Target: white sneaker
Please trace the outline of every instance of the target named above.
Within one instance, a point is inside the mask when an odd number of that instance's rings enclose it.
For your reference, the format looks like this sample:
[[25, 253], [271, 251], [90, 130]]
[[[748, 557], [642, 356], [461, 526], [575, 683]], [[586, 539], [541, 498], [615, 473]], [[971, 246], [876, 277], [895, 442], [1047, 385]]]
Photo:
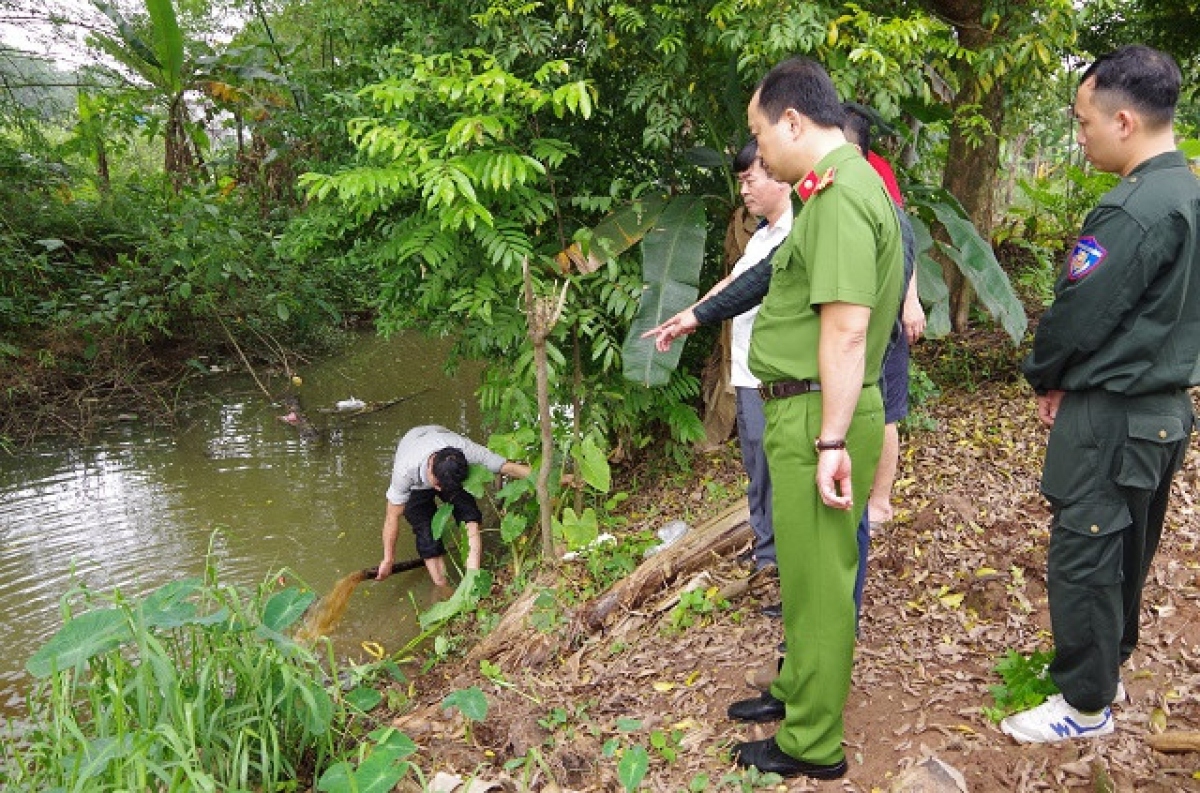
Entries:
[[1042, 705], [1005, 718], [1000, 725], [1002, 731], [1020, 742], [1033, 743], [1054, 742], [1077, 738], [1090, 738], [1110, 734], [1115, 730], [1110, 708], [1106, 707], [1097, 714], [1085, 714], [1068, 704], [1059, 693], [1048, 698]]
[[1123, 684], [1123, 681], [1119, 680], [1115, 695], [1111, 704], [1117, 704], [1124, 703], [1127, 699], [1127, 693]]

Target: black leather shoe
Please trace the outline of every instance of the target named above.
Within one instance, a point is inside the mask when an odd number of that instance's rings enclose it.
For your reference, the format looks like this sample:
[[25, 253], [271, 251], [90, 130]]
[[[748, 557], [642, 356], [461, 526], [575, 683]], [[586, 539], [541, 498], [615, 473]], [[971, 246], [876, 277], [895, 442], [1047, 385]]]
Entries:
[[768, 617], [775, 618], [781, 618], [782, 614], [782, 604], [780, 603], [766, 605], [760, 608], [760, 613]]
[[729, 718], [740, 721], [749, 722], [764, 722], [777, 721], [783, 719], [785, 715], [785, 704], [771, 695], [769, 691], [765, 691], [758, 697], [739, 701], [730, 705], [728, 709]]
[[816, 779], [827, 780], [840, 778], [845, 775], [848, 767], [845, 759], [837, 763], [829, 765], [812, 764], [792, 757], [781, 750], [774, 737], [761, 740], [741, 743], [734, 746], [733, 752], [737, 763], [744, 767], [754, 766], [762, 773], [776, 773], [783, 777], [805, 776]]

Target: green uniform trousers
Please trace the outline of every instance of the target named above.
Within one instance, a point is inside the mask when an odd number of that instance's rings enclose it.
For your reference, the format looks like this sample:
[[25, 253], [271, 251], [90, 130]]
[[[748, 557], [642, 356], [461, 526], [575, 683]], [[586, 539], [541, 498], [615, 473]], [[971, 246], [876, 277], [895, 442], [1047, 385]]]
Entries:
[[859, 559], [857, 526], [867, 499], [881, 451], [884, 421], [882, 401], [878, 387], [863, 388], [846, 440], [852, 463], [852, 490], [856, 505], [850, 510], [831, 509], [822, 503], [815, 482], [817, 455], [813, 441], [820, 434], [822, 413], [820, 392], [769, 401], [764, 406], [767, 420], [764, 441], [773, 488], [773, 516], [787, 653], [778, 677], [771, 687], [771, 694], [786, 704], [786, 715], [775, 739], [782, 750], [793, 757], [816, 764], [833, 764], [843, 760], [843, 710], [850, 686], [856, 631], [856, 612], [853, 594]]
[[1055, 653], [1049, 673], [1069, 704], [1085, 712], [1100, 711], [1114, 699], [1122, 664], [1137, 646], [1142, 589], [1161, 536], [1171, 482], [1183, 461], [1194, 422], [1190, 397], [1183, 391], [1129, 397], [1098, 390], [1067, 392], [1059, 408], [1049, 439], [1041, 489], [1054, 508], [1046, 574]]

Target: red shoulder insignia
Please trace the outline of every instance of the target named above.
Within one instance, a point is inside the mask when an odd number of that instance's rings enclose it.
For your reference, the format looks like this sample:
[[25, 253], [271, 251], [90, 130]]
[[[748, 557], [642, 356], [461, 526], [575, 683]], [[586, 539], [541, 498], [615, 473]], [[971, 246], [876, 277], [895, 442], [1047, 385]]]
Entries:
[[802, 201], [806, 201], [813, 196], [834, 182], [836, 174], [836, 168], [830, 167], [819, 178], [814, 171], [810, 171], [795, 187], [796, 192]]

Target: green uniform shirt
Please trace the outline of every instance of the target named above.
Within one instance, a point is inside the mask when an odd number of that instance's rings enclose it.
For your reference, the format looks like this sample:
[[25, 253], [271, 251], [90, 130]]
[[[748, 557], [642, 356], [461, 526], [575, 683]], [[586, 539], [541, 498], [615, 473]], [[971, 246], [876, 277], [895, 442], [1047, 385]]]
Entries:
[[753, 328], [749, 358], [751, 372], [766, 384], [786, 380], [818, 380], [819, 307], [824, 303], [842, 302], [871, 307], [863, 385], [874, 385], [879, 379], [881, 362], [899, 306], [903, 276], [903, 249], [900, 228], [892, 202], [881, 179], [857, 149], [848, 144], [835, 149], [819, 162], [813, 174], [819, 178], [834, 168], [833, 181], [810, 196], [796, 215], [791, 232], [773, 257], [771, 283]]
[[1144, 161], [1109, 192], [1086, 218], [1081, 235], [1056, 282], [1054, 303], [1040, 318], [1031, 353], [1022, 364], [1025, 376], [1036, 391], [1103, 389], [1117, 394], [1138, 395], [1180, 389], [1200, 383], [1200, 186], [1181, 152], [1169, 152]]

